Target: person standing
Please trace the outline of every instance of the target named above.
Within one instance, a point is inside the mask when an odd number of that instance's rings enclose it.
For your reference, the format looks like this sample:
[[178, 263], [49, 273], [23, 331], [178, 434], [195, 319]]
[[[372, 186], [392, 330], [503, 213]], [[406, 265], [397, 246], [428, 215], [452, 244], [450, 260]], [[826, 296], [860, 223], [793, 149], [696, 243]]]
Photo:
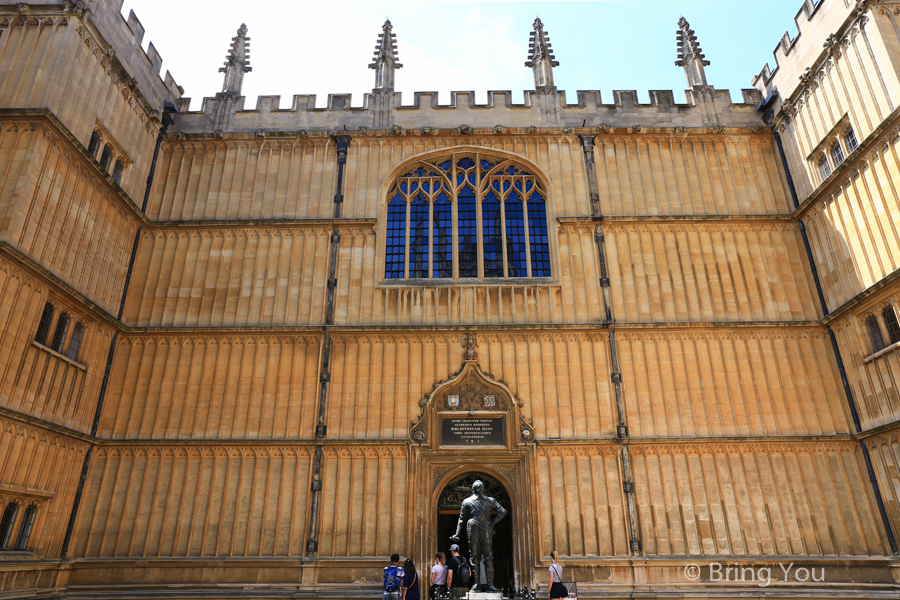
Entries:
[[402, 591], [400, 600], [421, 600], [419, 580], [413, 561], [408, 558], [405, 561], [403, 568]]
[[451, 598], [460, 598], [466, 594], [468, 582], [463, 582], [458, 570], [466, 559], [460, 555], [459, 547], [456, 543], [450, 546], [451, 558], [448, 563], [447, 586], [450, 590]]
[[568, 597], [568, 591], [562, 582], [562, 567], [558, 561], [558, 552], [554, 549], [551, 553], [552, 563], [549, 568], [548, 573], [549, 577], [548, 600]]
[[435, 600], [439, 595], [439, 590], [446, 588], [449, 570], [449, 566], [447, 566], [444, 552], [439, 552], [435, 555], [434, 564], [431, 570], [431, 576], [429, 594], [431, 600]]
[[383, 596], [383, 600], [401, 600], [401, 593], [402, 582], [404, 575], [404, 569], [398, 565], [400, 558], [396, 553], [391, 556], [391, 564], [384, 568]]

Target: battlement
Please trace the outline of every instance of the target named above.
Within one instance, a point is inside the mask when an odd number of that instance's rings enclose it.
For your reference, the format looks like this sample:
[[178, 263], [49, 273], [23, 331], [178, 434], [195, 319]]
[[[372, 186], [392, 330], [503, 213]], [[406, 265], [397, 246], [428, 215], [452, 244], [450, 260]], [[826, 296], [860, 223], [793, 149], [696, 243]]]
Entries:
[[142, 47], [145, 30], [133, 10], [126, 20], [121, 12], [123, 0], [90, 0], [82, 3], [66, 0], [39, 0], [23, 4], [4, 1], [0, 3], [0, 9], [10, 9], [38, 16], [44, 12], [58, 13], [61, 4], [65, 12], [90, 20], [104, 39], [111, 47], [117, 59], [130, 77], [134, 79], [141, 93], [153, 109], [162, 110], [165, 101], [176, 103], [181, 97], [183, 91], [168, 71], [161, 78], [162, 57], [151, 42], [145, 52]]
[[636, 90], [613, 91], [613, 104], [604, 104], [599, 91], [577, 91], [575, 104], [566, 103], [566, 92], [555, 90], [525, 91], [523, 104], [513, 103], [510, 91], [488, 91], [486, 104], [478, 104], [472, 91], [452, 92], [450, 104], [439, 104], [437, 92], [415, 92], [413, 104], [403, 105], [401, 93], [392, 91], [365, 95], [362, 106], [353, 108], [350, 94], [329, 94], [326, 108], [316, 108], [316, 95], [294, 95], [290, 109], [280, 109], [280, 96], [259, 96], [254, 110], [245, 110], [246, 97], [220, 94], [213, 98], [204, 98], [201, 111], [187, 112], [190, 100], [184, 97], [178, 105], [182, 112], [176, 118], [176, 128], [185, 133], [250, 133], [259, 131], [342, 130], [355, 131], [360, 128], [383, 129], [447, 129], [466, 125], [472, 128], [515, 127], [592, 127], [607, 125], [612, 127], [707, 126], [754, 127], [763, 123], [755, 108], [763, 99], [757, 89], [742, 89], [742, 103], [733, 103], [730, 92], [707, 86], [686, 91], [686, 103], [676, 104], [673, 92], [668, 90], [651, 90], [649, 104], [640, 104]]
[[[855, 14], [856, 2], [845, 2], [841, 0], [805, 0], [794, 19], [797, 33], [792, 39], [789, 33], [785, 33], [774, 50], [775, 66], [773, 70], [767, 62], [758, 75], [753, 78], [752, 84], [767, 97], [776, 88], [782, 98], [789, 98], [801, 84], [800, 77], [808, 67], [812, 67], [823, 52], [824, 43], [831, 34], [842, 30], [845, 22]], [[835, 3], [827, 11], [822, 8], [828, 2]]]

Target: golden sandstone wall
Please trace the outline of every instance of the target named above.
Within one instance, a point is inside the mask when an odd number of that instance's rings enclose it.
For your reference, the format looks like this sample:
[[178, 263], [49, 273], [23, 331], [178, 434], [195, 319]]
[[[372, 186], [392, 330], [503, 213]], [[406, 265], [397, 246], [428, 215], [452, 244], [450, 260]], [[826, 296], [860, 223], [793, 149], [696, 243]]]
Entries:
[[[434, 552], [429, 524], [441, 482], [461, 468], [494, 474], [515, 496], [515, 552], [519, 586], [542, 580], [550, 550], [558, 549], [586, 594], [644, 592], [721, 593], [708, 576], [691, 587], [682, 575], [686, 564], [734, 561], [827, 566], [831, 579], [813, 591], [846, 594], [895, 593], [895, 541], [900, 528], [898, 350], [873, 356], [863, 319], [898, 300], [897, 114], [900, 36], [895, 13], [863, 3], [859, 14], [838, 0], [805, 5], [800, 35], [757, 84], [783, 94], [764, 106], [723, 104], [716, 90], [689, 91], [694, 107], [630, 106], [620, 91], [590, 127], [558, 121], [532, 130], [531, 112], [508, 112], [510, 122], [431, 130], [352, 127], [341, 180], [337, 140], [325, 131], [362, 113], [321, 111], [322, 127], [284, 130], [267, 110], [220, 113], [221, 97], [205, 102], [204, 112], [179, 114], [161, 147], [145, 213], [141, 208], [165, 99], [186, 108], [171, 77], [159, 79], [159, 55], [139, 48], [144, 30], [134, 16], [122, 20], [117, 0], [102, 0], [88, 14], [76, 5], [0, 6], [0, 71], [18, 74], [0, 82], [0, 416], [0, 500], [40, 503], [29, 555], [0, 563], [0, 595], [69, 587], [88, 598], [126, 586], [137, 597], [238, 595], [250, 584], [275, 597], [301, 593], [372, 597], [386, 557], [396, 550], [425, 562]], [[422, 285], [384, 280], [384, 202], [390, 184], [413, 160], [463, 149], [517, 160], [546, 184], [552, 280]], [[476, 336], [478, 368], [510, 398], [535, 439], [489, 454], [446, 451], [410, 439], [410, 426], [430, 410], [429, 395], [460, 372], [469, 332]], [[74, 362], [32, 341], [47, 301], [86, 324], [85, 344]], [[844, 125], [852, 123], [861, 145], [822, 182], [814, 162]], [[128, 163], [120, 185], [85, 150], [94, 131]], [[414, 109], [388, 110], [372, 97], [366, 100], [401, 122]], [[557, 116], [573, 109], [551, 92], [534, 103], [557, 102]], [[811, 64], [814, 72], [798, 87], [794, 80]], [[459, 119], [476, 118], [460, 100]], [[831, 32], [841, 43], [820, 50]]]

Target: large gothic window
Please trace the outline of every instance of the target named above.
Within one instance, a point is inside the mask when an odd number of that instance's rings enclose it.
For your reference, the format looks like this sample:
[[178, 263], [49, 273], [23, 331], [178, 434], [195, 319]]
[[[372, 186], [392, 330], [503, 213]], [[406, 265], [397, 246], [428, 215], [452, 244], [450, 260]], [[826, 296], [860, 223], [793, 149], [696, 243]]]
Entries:
[[462, 153], [415, 164], [393, 183], [387, 198], [385, 279], [432, 279], [436, 280], [551, 277], [549, 242], [546, 209], [546, 193], [537, 177], [511, 161], [480, 154]]

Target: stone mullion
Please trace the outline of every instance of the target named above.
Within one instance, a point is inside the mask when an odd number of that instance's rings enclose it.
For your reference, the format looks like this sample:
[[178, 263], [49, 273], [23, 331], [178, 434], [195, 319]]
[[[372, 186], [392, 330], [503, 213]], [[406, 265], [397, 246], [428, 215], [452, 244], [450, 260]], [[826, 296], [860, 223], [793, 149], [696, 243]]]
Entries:
[[[588, 181], [591, 201], [592, 217], [597, 224], [595, 232], [595, 240], [597, 244], [600, 269], [600, 281], [605, 307], [605, 323], [609, 328], [609, 348], [612, 371], [611, 378], [614, 388], [617, 417], [617, 438], [624, 441], [629, 438], [624, 400], [622, 389], [622, 379], [620, 370], [615, 337], [609, 279], [606, 261], [605, 236], [600, 225], [603, 219], [594, 170], [594, 136], [580, 135], [586, 170], [588, 174]], [[637, 521], [633, 469], [627, 445], [621, 446], [621, 465], [629, 528], [631, 534], [630, 547], [632, 554], [637, 555], [642, 554], [642, 544]]]
[[[333, 323], [335, 292], [337, 285], [337, 261], [341, 238], [336, 222], [332, 230], [329, 272], [327, 288], [325, 329], [320, 376], [320, 389], [315, 434], [316, 444], [310, 493], [310, 507], [306, 556], [314, 556], [318, 553], [317, 525], [322, 483], [323, 446], [321, 442], [327, 436], [326, 411], [329, 391], [332, 339], [327, 328]], [[340, 219], [343, 200], [343, 178], [351, 136], [347, 135], [334, 135], [338, 166], [333, 218]]]

